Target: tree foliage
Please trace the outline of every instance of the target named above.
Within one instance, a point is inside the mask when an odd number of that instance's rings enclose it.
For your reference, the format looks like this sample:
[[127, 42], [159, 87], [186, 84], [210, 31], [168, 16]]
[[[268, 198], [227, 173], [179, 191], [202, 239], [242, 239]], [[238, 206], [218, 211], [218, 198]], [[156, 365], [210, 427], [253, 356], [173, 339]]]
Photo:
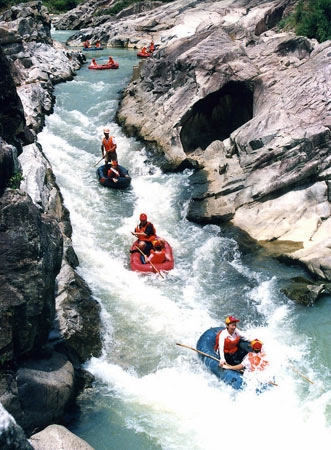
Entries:
[[[50, 13], [63, 13], [71, 9], [75, 8], [75, 7], [84, 0], [46, 0], [41, 3], [47, 8]], [[0, 0], [0, 11], [10, 8], [12, 6], [17, 5], [23, 3], [27, 3], [31, 0]]]
[[297, 4], [293, 15], [287, 18], [282, 24], [282, 28], [292, 28], [297, 35], [305, 36], [311, 39], [314, 38], [321, 42], [331, 39], [331, 0], [299, 0]]

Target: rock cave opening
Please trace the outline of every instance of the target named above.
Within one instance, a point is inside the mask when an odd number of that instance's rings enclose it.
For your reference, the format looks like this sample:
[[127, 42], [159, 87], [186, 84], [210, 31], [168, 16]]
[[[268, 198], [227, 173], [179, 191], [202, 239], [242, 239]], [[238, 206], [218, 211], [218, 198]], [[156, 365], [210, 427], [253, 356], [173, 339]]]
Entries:
[[205, 150], [213, 141], [226, 139], [236, 129], [248, 121], [253, 117], [253, 87], [243, 82], [229, 82], [218, 91], [210, 94], [193, 105], [193, 106], [183, 117], [181, 121], [182, 128], [180, 134], [182, 145], [185, 152], [189, 153], [198, 148]]

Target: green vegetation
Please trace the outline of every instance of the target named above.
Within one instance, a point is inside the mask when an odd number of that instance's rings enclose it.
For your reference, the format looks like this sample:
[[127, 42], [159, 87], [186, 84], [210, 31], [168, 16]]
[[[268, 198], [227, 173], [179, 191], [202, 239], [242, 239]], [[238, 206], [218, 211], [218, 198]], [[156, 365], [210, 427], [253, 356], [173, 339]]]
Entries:
[[17, 172], [13, 174], [8, 183], [8, 187], [9, 187], [13, 189], [18, 189], [20, 188], [20, 184], [24, 179], [24, 178], [21, 172]]
[[296, 6], [294, 13], [286, 19], [280, 24], [280, 27], [286, 29], [293, 29], [297, 35], [305, 36], [309, 38], [314, 38], [321, 42], [331, 39], [331, 0], [299, 0]]
[[[51, 13], [63, 13], [72, 9], [76, 7], [80, 3], [84, 0], [47, 0], [42, 2], [43, 6], [47, 7], [48, 11]], [[31, 0], [0, 0], [0, 11], [10, 8], [12, 6], [17, 5], [21, 3], [26, 3]]]
[[74, 8], [80, 3], [83, 1], [75, 0], [49, 0], [47, 1], [43, 1], [43, 5], [48, 9], [49, 13], [63, 13], [68, 11]]

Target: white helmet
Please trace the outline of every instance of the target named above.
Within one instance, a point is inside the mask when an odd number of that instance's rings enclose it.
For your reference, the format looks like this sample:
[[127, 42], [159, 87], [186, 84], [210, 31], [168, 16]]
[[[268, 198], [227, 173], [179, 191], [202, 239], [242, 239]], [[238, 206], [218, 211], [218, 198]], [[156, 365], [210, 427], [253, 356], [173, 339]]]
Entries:
[[110, 133], [110, 129], [108, 128], [104, 128], [103, 132], [104, 130], [104, 133]]

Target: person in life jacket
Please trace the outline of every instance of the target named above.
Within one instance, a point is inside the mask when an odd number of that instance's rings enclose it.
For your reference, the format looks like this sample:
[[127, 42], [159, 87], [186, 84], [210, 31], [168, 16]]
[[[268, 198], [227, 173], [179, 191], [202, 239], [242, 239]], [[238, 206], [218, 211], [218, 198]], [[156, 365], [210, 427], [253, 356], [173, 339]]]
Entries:
[[154, 52], [155, 48], [154, 42], [152, 40], [149, 47], [149, 52], [152, 53]]
[[118, 179], [121, 175], [120, 169], [119, 168], [118, 163], [115, 159], [114, 161], [111, 161], [111, 164], [107, 171], [107, 177], [117, 184], [118, 180]]
[[241, 362], [247, 352], [239, 347], [240, 340], [248, 341], [247, 339], [237, 328], [237, 323], [241, 321], [233, 316], [228, 316], [225, 320], [226, 328], [219, 331], [216, 337], [214, 350], [219, 352], [220, 359], [219, 366], [222, 367], [226, 364], [235, 365]]
[[90, 48], [91, 46], [89, 40], [87, 39], [84, 43], [84, 48]]
[[98, 39], [95, 45], [96, 48], [100, 48], [101, 46], [101, 44], [99, 40]]
[[142, 47], [141, 52], [141, 54], [145, 55], [149, 55], [149, 52], [148, 52], [146, 47], [144, 47], [146, 46]]
[[[137, 226], [132, 234], [138, 238], [138, 246], [143, 253], [148, 257], [153, 246], [152, 242], [156, 239], [156, 231], [154, 225], [150, 222], [147, 221], [147, 215], [144, 213], [140, 213], [140, 222]], [[131, 253], [137, 251], [139, 250], [131, 250]]]
[[96, 67], [98, 65], [95, 58], [92, 58], [91, 65], [92, 66]]
[[150, 252], [150, 255], [145, 259], [145, 263], [161, 264], [162, 263], [166, 260], [166, 253], [164, 245], [164, 243], [161, 239], [157, 239], [157, 240], [152, 241], [153, 247]]
[[263, 371], [267, 367], [269, 363], [266, 358], [266, 356], [263, 350], [263, 343], [259, 339], [255, 339], [251, 342], [252, 352], [248, 353], [240, 364], [234, 365], [224, 364], [223, 367], [224, 369], [237, 370], [241, 371], [242, 370], [246, 370], [250, 372], [259, 371]]
[[115, 62], [113, 58], [111, 57], [113, 56], [109, 56], [109, 58], [107, 64], [107, 65], [111, 65], [115, 64]]
[[105, 176], [107, 173], [108, 169], [108, 165], [111, 161], [116, 160], [117, 162], [117, 152], [116, 154], [117, 145], [113, 136], [109, 136], [110, 132], [109, 128], [105, 127], [103, 131], [104, 131], [104, 137], [103, 137], [101, 146], [102, 158], [104, 158], [105, 162]]

